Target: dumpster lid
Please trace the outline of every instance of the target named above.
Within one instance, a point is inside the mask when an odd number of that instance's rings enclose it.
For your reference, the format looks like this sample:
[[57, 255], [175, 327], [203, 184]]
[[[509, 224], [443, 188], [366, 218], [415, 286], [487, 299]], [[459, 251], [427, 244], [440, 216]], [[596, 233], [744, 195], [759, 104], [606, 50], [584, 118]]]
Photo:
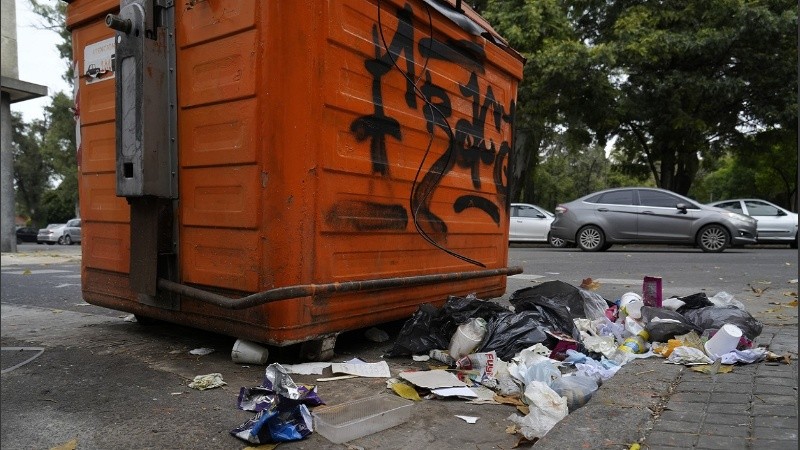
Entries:
[[524, 63], [525, 59], [521, 54], [509, 46], [506, 40], [496, 32], [486, 20], [470, 7], [467, 3], [460, 0], [422, 0], [427, 4], [434, 8], [464, 30], [473, 35], [479, 35], [489, 40], [515, 58]]

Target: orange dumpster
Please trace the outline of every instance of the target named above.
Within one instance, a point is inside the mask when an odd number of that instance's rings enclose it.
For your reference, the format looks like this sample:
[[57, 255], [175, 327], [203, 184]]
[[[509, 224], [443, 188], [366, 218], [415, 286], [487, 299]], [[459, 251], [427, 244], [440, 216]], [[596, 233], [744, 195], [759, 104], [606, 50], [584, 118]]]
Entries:
[[67, 24], [72, 33], [75, 63], [81, 218], [83, 222], [82, 291], [88, 303], [273, 345], [329, 341], [340, 332], [407, 317], [422, 303], [442, 304], [448, 296], [474, 293], [482, 299], [504, 294], [507, 276], [522, 270], [508, 266], [508, 170], [516, 96], [523, 61], [481, 17], [460, 1], [410, 0], [269, 1], [243, 0], [193, 0], [180, 2], [148, 0], [72, 0], [67, 8]]

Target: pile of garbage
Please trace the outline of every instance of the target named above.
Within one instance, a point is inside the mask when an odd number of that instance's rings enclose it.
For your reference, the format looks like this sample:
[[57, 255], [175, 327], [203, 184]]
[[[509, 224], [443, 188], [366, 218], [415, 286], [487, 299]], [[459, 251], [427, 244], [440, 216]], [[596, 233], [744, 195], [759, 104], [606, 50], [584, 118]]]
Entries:
[[[460, 398], [474, 402], [514, 404], [523, 415], [515, 413], [507, 418], [515, 424], [513, 431], [530, 441], [541, 438], [561, 419], [589, 402], [596, 390], [625, 364], [636, 358], [661, 357], [668, 363], [696, 366], [709, 373], [730, 372], [731, 365], [752, 363], [776, 356], [752, 344], [764, 327], [746, 311], [743, 304], [724, 291], [710, 298], [704, 293], [661, 300], [660, 279], [646, 276], [641, 294], [628, 292], [612, 303], [593, 291], [558, 281], [552, 281], [516, 291], [510, 297], [511, 309], [470, 295], [465, 297], [451, 296], [441, 308], [424, 303], [404, 324], [386, 357], [411, 357], [417, 361], [429, 361], [430, 370], [405, 371], [392, 378], [386, 361], [375, 363], [353, 360], [346, 363], [307, 363], [293, 367], [270, 364], [261, 386], [241, 389], [238, 407], [257, 414], [230, 433], [250, 443], [280, 442], [303, 439], [313, 431], [314, 421], [307, 407], [324, 405], [313, 386], [296, 385], [288, 374], [306, 370], [319, 370], [330, 365], [333, 373], [346, 374], [340, 378], [360, 376], [388, 378], [387, 385], [397, 396], [416, 401], [426, 398]], [[467, 421], [478, 419], [458, 416]]]
[[470, 296], [449, 298], [442, 308], [423, 304], [404, 325], [387, 357], [408, 356], [433, 359], [455, 370], [469, 386], [489, 388], [500, 398], [519, 398], [529, 413], [523, 416], [515, 414], [507, 418], [519, 426], [517, 431], [526, 439], [531, 440], [542, 437], [561, 419], [587, 403], [601, 384], [610, 378], [625, 364], [636, 358], [661, 357], [674, 364], [715, 366], [717, 371], [725, 371], [720, 365], [762, 361], [768, 354], [766, 348], [754, 348], [753, 342], [764, 326], [744, 309], [744, 305], [723, 291], [710, 298], [704, 293], [662, 300], [659, 289], [650, 289], [652, 277], [643, 284], [643, 296], [630, 291], [612, 303], [595, 292], [558, 281], [553, 281], [516, 291], [510, 297], [511, 309]]

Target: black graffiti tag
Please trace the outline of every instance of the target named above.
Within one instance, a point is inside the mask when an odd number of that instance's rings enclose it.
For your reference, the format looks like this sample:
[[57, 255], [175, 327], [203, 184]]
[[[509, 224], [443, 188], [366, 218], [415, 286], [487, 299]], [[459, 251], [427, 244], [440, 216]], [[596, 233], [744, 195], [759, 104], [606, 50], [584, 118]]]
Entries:
[[386, 135], [391, 136], [398, 140], [402, 139], [399, 121], [385, 115], [381, 83], [381, 78], [393, 69], [401, 54], [405, 56], [406, 64], [406, 102], [409, 107], [416, 108], [416, 97], [413, 86], [414, 73], [414, 29], [411, 21], [413, 14], [410, 6], [406, 4], [397, 14], [398, 24], [397, 30], [386, 53], [381, 52], [383, 39], [377, 25], [373, 25], [372, 36], [375, 52], [375, 58], [364, 62], [365, 67], [372, 76], [372, 95], [374, 110], [373, 114], [360, 117], [352, 123], [350, 129], [359, 142], [370, 139], [372, 171], [383, 176], [389, 175], [389, 164], [386, 148]]

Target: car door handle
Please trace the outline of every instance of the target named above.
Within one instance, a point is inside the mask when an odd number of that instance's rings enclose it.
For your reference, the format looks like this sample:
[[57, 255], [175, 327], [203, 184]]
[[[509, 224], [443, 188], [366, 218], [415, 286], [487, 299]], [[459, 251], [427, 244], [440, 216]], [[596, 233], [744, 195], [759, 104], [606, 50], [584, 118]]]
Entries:
[[654, 215], [654, 212], [650, 211], [642, 211], [642, 214], [653, 215]]
[[597, 211], [600, 212], [607, 212], [610, 210], [606, 208], [598, 208]]
[[515, 221], [518, 223], [523, 223], [523, 221], [518, 219], [518, 220]]

